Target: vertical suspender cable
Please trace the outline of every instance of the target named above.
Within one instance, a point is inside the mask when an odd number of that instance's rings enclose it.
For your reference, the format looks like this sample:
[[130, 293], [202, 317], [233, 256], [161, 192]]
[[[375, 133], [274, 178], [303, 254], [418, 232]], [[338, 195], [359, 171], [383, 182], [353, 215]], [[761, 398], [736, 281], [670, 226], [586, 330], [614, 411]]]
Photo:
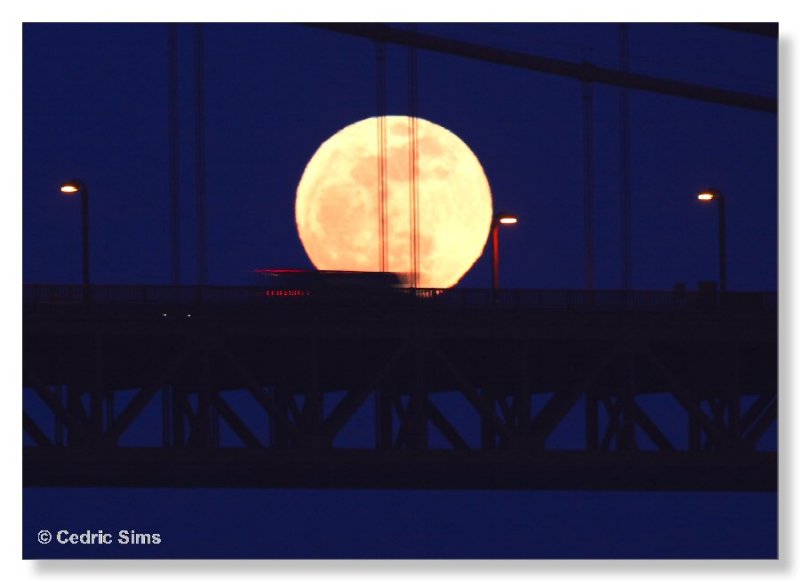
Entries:
[[378, 153], [377, 158], [378, 180], [378, 213], [379, 235], [379, 271], [384, 272], [389, 271], [388, 258], [388, 242], [387, 229], [388, 225], [387, 214], [387, 169], [386, 144], [386, 47], [384, 42], [376, 42], [377, 83], [377, 109], [378, 121], [377, 125]]
[[202, 24], [196, 24], [194, 28], [195, 74], [195, 118], [196, 140], [196, 231], [197, 285], [204, 285], [207, 281], [207, 209], [206, 186], [205, 157], [205, 78], [204, 51], [204, 32]]
[[168, 121], [169, 177], [170, 205], [170, 245], [171, 267], [171, 285], [179, 285], [181, 268], [180, 255], [180, 192], [179, 169], [179, 126], [178, 79], [177, 24], [169, 24], [167, 28], [168, 76]]
[[[408, 52], [409, 60], [409, 79], [408, 83], [409, 91], [409, 174], [410, 196], [410, 258], [412, 287], [417, 288], [419, 284], [419, 198], [418, 185], [417, 116], [418, 112], [417, 91], [417, 55], [415, 47], [410, 47]], [[412, 24], [412, 31], [416, 28]]]
[[[581, 82], [582, 90], [583, 112], [584, 147], [584, 236], [585, 258], [585, 286], [587, 290], [594, 290], [594, 259], [593, 236], [593, 217], [594, 195], [593, 188], [594, 176], [593, 147], [593, 105], [592, 84], [587, 75]], [[587, 71], [589, 70], [589, 65], [585, 64]]]
[[[629, 92], [627, 88], [622, 87], [619, 94], [620, 134], [620, 152], [621, 198], [620, 202], [621, 212], [621, 236], [622, 288], [629, 291], [632, 286], [631, 212], [630, 169], [630, 129]], [[629, 47], [628, 24], [621, 24], [619, 30], [620, 68], [624, 74], [629, 72]]]

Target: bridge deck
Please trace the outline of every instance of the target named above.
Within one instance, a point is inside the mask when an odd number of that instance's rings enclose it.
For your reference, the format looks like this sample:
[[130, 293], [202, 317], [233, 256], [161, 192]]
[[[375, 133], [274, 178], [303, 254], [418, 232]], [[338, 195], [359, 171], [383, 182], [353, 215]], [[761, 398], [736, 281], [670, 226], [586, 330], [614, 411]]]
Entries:
[[772, 453], [731, 454], [638, 452], [616, 452], [594, 453], [571, 451], [548, 452], [535, 455], [503, 450], [483, 451], [431, 450], [423, 453], [405, 450], [393, 451], [349, 450], [308, 451], [227, 449], [210, 451], [127, 448], [108, 453], [67, 450], [57, 454], [39, 449], [26, 449], [24, 476], [27, 485], [70, 486], [215, 487], [465, 489], [505, 490], [518, 489], [602, 490], [692, 490], [771, 491], [777, 488], [776, 454]]
[[[770, 490], [776, 487], [777, 456], [760, 442], [777, 420], [777, 318], [775, 294], [641, 293], [562, 291], [434, 291], [268, 296], [260, 288], [95, 287], [30, 287], [25, 287], [23, 315], [23, 385], [39, 406], [25, 410], [24, 425], [29, 444], [24, 453], [25, 485], [254, 486], [615, 489]], [[554, 435], [562, 425], [571, 438], [566, 450]], [[341, 444], [346, 426], [357, 441]], [[152, 447], [142, 448], [142, 425]], [[127, 437], [138, 420], [140, 435]]]
[[[310, 354], [313, 348], [320, 390], [344, 390], [361, 384], [393, 353], [411, 344], [441, 349], [480, 386], [500, 390], [512, 388], [519, 382], [522, 364], [534, 393], [551, 392], [569, 388], [587, 365], [615, 344], [650, 344], [697, 392], [715, 389], [719, 377], [736, 361], [741, 393], [756, 394], [775, 389], [777, 320], [773, 294], [729, 294], [730, 306], [721, 307], [702, 294], [648, 293], [586, 293], [579, 291], [511, 291], [493, 296], [488, 291], [470, 291], [411, 301], [404, 295], [398, 300], [311, 300], [307, 297], [264, 298], [259, 288], [224, 289], [204, 299], [189, 287], [181, 298], [167, 294], [172, 287], [110, 287], [95, 291], [95, 301], [86, 305], [80, 298], [81, 287], [28, 288], [24, 313], [24, 357], [45, 384], [91, 385], [96, 381], [94, 360], [100, 341], [107, 389], [136, 388], [149, 380], [152, 369], [189, 346], [199, 346], [175, 383], [189, 390], [196, 390], [200, 352], [228, 350], [236, 354], [263, 385], [293, 385], [294, 391], [303, 392]], [[215, 389], [241, 388], [241, 378], [232, 373], [228, 362], [220, 360], [209, 371]], [[668, 380], [643, 365], [637, 381], [641, 393], [669, 392]], [[452, 383], [431, 357], [425, 363], [429, 391], [452, 390]], [[407, 353], [387, 381], [403, 392], [412, 381], [401, 370], [410, 368]], [[605, 383], [618, 384], [624, 379], [611, 369]]]

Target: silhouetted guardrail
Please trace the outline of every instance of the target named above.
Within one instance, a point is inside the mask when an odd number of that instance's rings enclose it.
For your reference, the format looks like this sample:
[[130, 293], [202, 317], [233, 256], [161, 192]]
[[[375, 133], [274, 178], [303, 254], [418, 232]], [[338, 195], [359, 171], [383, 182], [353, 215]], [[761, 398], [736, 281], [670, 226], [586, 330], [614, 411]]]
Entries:
[[753, 310], [775, 310], [777, 306], [777, 292], [654, 291], [514, 289], [493, 290], [489, 289], [387, 289], [353, 288], [319, 291], [272, 289], [261, 286], [189, 286], [145, 285], [58, 285], [26, 284], [23, 288], [23, 304], [35, 304], [158, 305], [290, 305], [339, 303], [403, 305], [472, 308], [578, 309], [640, 309], [723, 308]]

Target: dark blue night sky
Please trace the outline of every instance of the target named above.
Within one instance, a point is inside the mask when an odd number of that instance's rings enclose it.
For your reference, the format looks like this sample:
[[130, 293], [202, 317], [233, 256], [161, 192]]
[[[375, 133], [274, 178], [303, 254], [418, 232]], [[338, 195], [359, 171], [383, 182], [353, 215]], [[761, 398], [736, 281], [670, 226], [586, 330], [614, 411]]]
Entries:
[[[44, 549], [33, 541], [39, 528], [127, 528], [161, 531], [170, 543], [141, 548], [140, 556], [197, 557], [347, 557], [654, 558], [775, 557], [777, 549], [777, 495], [748, 493], [656, 493], [122, 490], [24, 490], [24, 539], [26, 557], [137, 556], [128, 551]], [[80, 203], [57, 194], [60, 182], [77, 176], [92, 188], [92, 281], [113, 284], [168, 284], [170, 280], [166, 24], [27, 24], [23, 36], [23, 283], [76, 283], [80, 281]], [[307, 161], [323, 141], [346, 125], [376, 114], [376, 62], [373, 42], [301, 25], [209, 24], [205, 27], [209, 283], [222, 285], [249, 284], [250, 269], [275, 266], [310, 267], [294, 225], [294, 191]], [[777, 115], [631, 90], [632, 288], [666, 290], [681, 282], [690, 288], [717, 275], [717, 218], [714, 210], [696, 203], [695, 192], [709, 185], [725, 192], [728, 210], [729, 290], [777, 290]], [[459, 134], [482, 161], [498, 207], [520, 214], [521, 224], [502, 233], [503, 287], [517, 288], [582, 288], [584, 284], [582, 116], [580, 83], [576, 80], [418, 51], [418, 114]], [[773, 39], [694, 24], [635, 24], [630, 27], [631, 71], [776, 98], [777, 92], [777, 41]], [[420, 32], [608, 67], [618, 67], [618, 27], [614, 24], [417, 25]], [[601, 85], [594, 87], [596, 287], [610, 289], [621, 287], [619, 89]], [[194, 123], [192, 26], [179, 25], [183, 284], [194, 284]], [[388, 113], [407, 114], [407, 49], [388, 46]], [[486, 287], [491, 280], [487, 256], [462, 279], [462, 287]]]
[[[27, 25], [24, 36], [24, 282], [77, 282], [80, 276], [79, 203], [53, 194], [62, 180], [80, 176], [92, 191], [93, 281], [100, 283], [169, 283], [169, 212], [165, 25]], [[307, 161], [322, 142], [345, 125], [376, 114], [375, 52], [373, 42], [300, 25], [207, 25], [206, 30], [206, 123], [209, 230], [209, 282], [220, 284], [246, 283], [249, 268], [264, 266], [309, 266], [294, 226], [294, 191]], [[711, 185], [724, 191], [728, 202], [730, 290], [772, 290], [776, 289], [777, 117], [770, 114], [634, 91], [630, 95], [631, 127], [633, 288], [670, 289], [678, 281], [690, 287], [716, 276], [716, 215], [693, 200], [697, 189]], [[579, 81], [421, 51], [418, 56], [419, 114], [457, 133], [482, 160], [497, 206], [519, 213], [524, 223], [503, 233], [504, 286], [523, 288], [581, 288], [583, 280], [583, 159], [581, 93]], [[634, 25], [630, 32], [632, 71], [771, 96], [778, 90], [776, 41], [702, 25]], [[616, 67], [618, 28], [610, 25], [419, 25], [420, 31], [566, 59]], [[618, 89], [595, 86], [596, 220], [597, 287], [620, 288]], [[194, 128], [192, 28], [185, 24], [179, 32], [180, 64], [184, 283], [194, 283]], [[407, 114], [407, 49], [389, 46], [387, 58], [389, 114]], [[468, 287], [488, 285], [488, 265], [480, 261], [461, 283]]]

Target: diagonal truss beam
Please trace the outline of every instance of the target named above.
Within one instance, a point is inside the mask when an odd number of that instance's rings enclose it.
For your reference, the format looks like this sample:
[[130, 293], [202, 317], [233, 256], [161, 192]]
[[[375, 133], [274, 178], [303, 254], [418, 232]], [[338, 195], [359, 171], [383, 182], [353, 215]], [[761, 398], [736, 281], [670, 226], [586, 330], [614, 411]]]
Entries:
[[221, 397], [219, 393], [214, 393], [212, 397], [212, 404], [218, 411], [221, 417], [248, 448], [263, 448], [263, 445], [225, 400]]
[[432, 423], [448, 441], [455, 450], [465, 450], [469, 449], [469, 445], [431, 400], [427, 399], [425, 403], [425, 408], [426, 414]]
[[298, 429], [295, 423], [289, 417], [286, 411], [276, 404], [273, 398], [265, 393], [259, 382], [253, 375], [229, 349], [224, 348], [223, 353], [226, 358], [243, 383], [244, 387], [257, 401], [264, 409], [273, 421], [277, 422], [289, 435], [292, 439], [296, 439], [298, 435]]
[[699, 403], [693, 395], [685, 389], [679, 380], [670, 372], [649, 347], [645, 347], [644, 351], [648, 359], [667, 381], [670, 387], [673, 396], [678, 402], [691, 416], [697, 420], [712, 440], [716, 441], [720, 445], [724, 445], [727, 439], [725, 435], [719, 428], [702, 410]]
[[639, 405], [634, 403], [633, 408], [636, 421], [653, 443], [661, 450], [675, 451], [675, 447], [663, 432]]
[[605, 368], [619, 354], [620, 350], [618, 346], [614, 346], [599, 358], [580, 381], [576, 382], [570, 391], [555, 394], [536, 417], [533, 422], [532, 435], [533, 442], [539, 447], [543, 447], [546, 441], [558, 424], [569, 412], [577, 402], [591, 387]]
[[510, 441], [514, 441], [514, 436], [508, 425], [497, 416], [494, 409], [488, 405], [477, 389], [471, 383], [466, 376], [450, 359], [438, 346], [433, 351], [444, 364], [446, 368], [457, 381], [456, 387], [464, 394], [466, 398], [473, 407], [480, 415], [494, 430], [502, 435], [507, 437]]
[[31, 417], [23, 409], [23, 429], [34, 441], [38, 446], [45, 447], [51, 446], [52, 443], [45, 433]]
[[754, 424], [764, 412], [777, 397], [777, 394], [773, 393], [764, 393], [752, 404], [741, 420], [740, 425], [741, 434], [749, 431]]
[[777, 419], [777, 400], [773, 400], [769, 406], [754, 424], [747, 432], [744, 437], [746, 444], [753, 448], [764, 433]]
[[85, 430], [85, 425], [68, 410], [59, 399], [49, 390], [33, 367], [30, 364], [23, 361], [23, 366], [26, 374], [32, 382], [32, 388], [37, 395], [47, 406], [57, 419], [67, 426], [72, 433], [81, 435]]
[[161, 389], [168, 380], [186, 359], [190, 349], [183, 347], [171, 360], [163, 371], [148, 385], [140, 390], [129, 403], [109, 428], [104, 437], [107, 443], [117, 444], [120, 437], [136, 417], [147, 405], [158, 390]]
[[323, 432], [329, 443], [333, 442], [338, 433], [357, 410], [362, 406], [369, 396], [379, 385], [399, 360], [402, 355], [408, 349], [404, 346], [396, 349], [373, 377], [358, 388], [350, 390], [334, 409], [325, 421], [323, 427]]

